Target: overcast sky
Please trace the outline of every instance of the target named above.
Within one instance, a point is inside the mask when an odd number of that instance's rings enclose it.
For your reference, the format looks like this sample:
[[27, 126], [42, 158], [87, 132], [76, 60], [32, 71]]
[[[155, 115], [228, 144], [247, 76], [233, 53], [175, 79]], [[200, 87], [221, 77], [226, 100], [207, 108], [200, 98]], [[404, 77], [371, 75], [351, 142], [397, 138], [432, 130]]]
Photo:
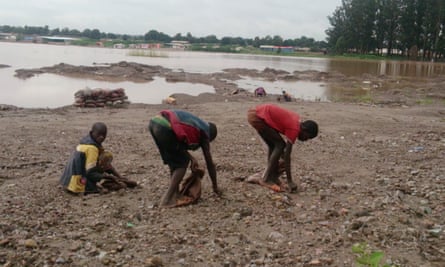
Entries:
[[43, 26], [48, 25], [50, 29], [66, 27], [82, 31], [86, 29], [97, 29], [103, 32], [122, 34], [143, 35], [150, 30], [156, 30], [172, 36], [178, 33], [185, 35], [189, 32], [195, 37], [203, 37], [213, 34], [220, 38], [227, 36], [249, 38], [271, 36], [278, 35], [285, 39], [292, 39], [304, 36], [313, 38], [318, 41], [326, 39], [325, 30], [330, 26], [327, 17], [333, 14], [336, 7], [341, 5], [341, 0], [274, 0], [159, 0], [155, 1], [151, 0], [0, 0], [0, 25], [21, 26]]

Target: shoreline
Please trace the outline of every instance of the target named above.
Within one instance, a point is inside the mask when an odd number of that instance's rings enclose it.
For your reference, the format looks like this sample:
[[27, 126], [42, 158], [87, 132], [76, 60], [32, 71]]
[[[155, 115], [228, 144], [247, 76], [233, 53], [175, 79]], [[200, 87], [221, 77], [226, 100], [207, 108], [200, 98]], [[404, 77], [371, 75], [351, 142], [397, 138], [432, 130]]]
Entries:
[[[228, 98], [249, 100], [254, 94], [239, 86], [234, 82], [244, 77], [255, 79], [261, 79], [271, 82], [302, 81], [321, 82], [327, 84], [332, 92], [331, 102], [358, 103], [363, 103], [379, 105], [409, 106], [421, 104], [445, 104], [445, 93], [442, 89], [445, 84], [445, 76], [439, 76], [426, 79], [413, 79], [409, 77], [390, 77], [382, 75], [376, 76], [365, 74], [360, 77], [350, 77], [334, 72], [324, 72], [311, 70], [290, 72], [269, 68], [261, 70], [236, 68], [226, 69], [220, 72], [210, 73], [197, 73], [178, 71], [158, 66], [123, 61], [116, 63], [108, 63], [95, 66], [78, 66], [62, 63], [53, 66], [30, 69], [17, 69], [15, 76], [20, 79], [26, 80], [38, 74], [49, 73], [68, 77], [93, 79], [103, 81], [119, 81], [148, 82], [157, 77], [165, 78], [166, 82], [196, 83], [211, 86], [215, 89], [215, 94], [211, 98], [208, 93], [193, 97], [182, 94], [176, 94], [184, 98], [183, 105], [190, 102], [223, 101]], [[7, 103], [1, 103], [4, 107]]]

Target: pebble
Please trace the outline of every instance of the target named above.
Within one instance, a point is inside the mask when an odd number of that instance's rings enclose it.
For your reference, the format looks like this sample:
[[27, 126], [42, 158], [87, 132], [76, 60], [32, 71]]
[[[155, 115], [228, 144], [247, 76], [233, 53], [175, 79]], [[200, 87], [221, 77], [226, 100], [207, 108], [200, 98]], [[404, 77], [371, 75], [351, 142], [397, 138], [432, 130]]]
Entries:
[[26, 239], [24, 242], [24, 246], [28, 248], [37, 248], [38, 246], [37, 242], [35, 240], [31, 239]]
[[268, 239], [276, 241], [284, 238], [284, 237], [281, 233], [274, 231], [270, 233], [269, 232]]
[[145, 260], [145, 266], [148, 267], [161, 267], [163, 266], [163, 262], [161, 258], [158, 256], [153, 256], [155, 257], [150, 257]]

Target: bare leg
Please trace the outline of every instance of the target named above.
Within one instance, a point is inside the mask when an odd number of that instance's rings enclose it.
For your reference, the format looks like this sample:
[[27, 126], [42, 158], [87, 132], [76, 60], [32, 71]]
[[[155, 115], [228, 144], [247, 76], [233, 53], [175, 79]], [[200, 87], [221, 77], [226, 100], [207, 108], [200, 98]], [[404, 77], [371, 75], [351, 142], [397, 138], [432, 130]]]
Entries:
[[266, 170], [263, 176], [263, 182], [271, 184], [279, 184], [279, 160], [283, 153], [285, 147], [285, 143], [278, 132], [270, 127], [266, 127], [259, 133], [263, 140], [265, 141], [269, 148], [268, 155], [268, 161]]
[[179, 186], [186, 172], [186, 167], [184, 168], [178, 168], [172, 171], [172, 173], [171, 182], [167, 192], [163, 198], [162, 203], [161, 201], [161, 206], [167, 207], [168, 206], [174, 206], [176, 205], [176, 201], [179, 197]]

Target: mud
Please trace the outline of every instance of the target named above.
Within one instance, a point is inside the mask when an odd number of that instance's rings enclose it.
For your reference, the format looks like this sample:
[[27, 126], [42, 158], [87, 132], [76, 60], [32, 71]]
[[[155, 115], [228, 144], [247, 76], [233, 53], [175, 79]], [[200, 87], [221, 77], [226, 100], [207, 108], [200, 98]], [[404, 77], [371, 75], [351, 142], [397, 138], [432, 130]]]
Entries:
[[[165, 78], [167, 82], [181, 82], [205, 84], [214, 87], [216, 95], [240, 94], [246, 96], [252, 95], [246, 89], [239, 86], [234, 82], [242, 77], [259, 78], [269, 81], [311, 81], [328, 83], [332, 91], [330, 101], [364, 102], [382, 105], [412, 105], [423, 101], [444, 103], [445, 99], [445, 76], [438, 76], [427, 79], [427, 80], [409, 77], [376, 76], [365, 74], [360, 77], [347, 76], [336, 72], [322, 72], [310, 70], [289, 72], [267, 68], [262, 70], [248, 69], [225, 69], [221, 72], [207, 74], [178, 71], [158, 66], [123, 61], [118, 63], [97, 63], [92, 66], [75, 66], [63, 63], [48, 67], [33, 69], [17, 69], [15, 76], [21, 79], [27, 79], [42, 73], [50, 73], [72, 77], [111, 81], [124, 81], [143, 82], [152, 81], [155, 76]], [[205, 102], [206, 98], [200, 100]]]
[[[132, 104], [126, 109], [101, 108], [87, 109], [68, 107], [53, 109], [32, 109], [10, 108], [0, 109], [0, 146], [0, 215], [0, 264], [7, 266], [287, 266], [354, 266], [356, 257], [350, 249], [356, 242], [366, 242], [370, 248], [384, 252], [383, 262], [400, 266], [444, 266], [445, 250], [445, 164], [445, 110], [443, 100], [443, 79], [439, 77], [420, 83], [384, 77], [345, 77], [339, 74], [312, 72], [286, 73], [276, 70], [232, 70], [208, 75], [179, 73], [162, 68], [119, 63], [113, 67], [121, 69], [121, 74], [97, 67], [93, 72], [68, 71], [74, 66], [44, 70], [65, 75], [90, 75], [102, 79], [149, 79], [150, 75], [163, 75], [173, 81], [200, 81], [216, 86], [217, 93], [197, 96], [176, 95], [179, 104], [173, 107], [190, 111], [218, 125], [218, 135], [211, 147], [223, 196], [218, 198], [212, 192], [208, 175], [204, 175], [202, 197], [196, 205], [171, 209], [159, 209], [159, 202], [169, 183], [169, 169], [163, 165], [155, 145], [147, 129], [148, 120], [162, 109], [173, 106]], [[247, 122], [246, 113], [249, 107], [265, 102], [273, 102], [299, 113], [303, 119], [313, 119], [320, 124], [320, 135], [316, 139], [295, 145], [292, 154], [292, 173], [300, 185], [298, 193], [276, 193], [257, 185], [246, 183], [245, 178], [264, 169], [266, 153], [264, 144]], [[104, 121], [110, 130], [104, 146], [114, 152], [114, 166], [124, 175], [138, 182], [143, 187], [102, 195], [72, 196], [60, 191], [57, 182], [70, 153], [80, 139], [95, 121]], [[277, 103], [275, 97], [257, 98], [230, 83], [230, 78], [238, 75], [265, 76], [270, 75], [271, 79], [313, 79], [327, 81], [350, 88], [369, 85], [372, 101], [367, 102], [354, 99], [331, 102], [296, 101], [288, 103]], [[202, 154], [198, 151], [193, 154], [204, 165]]]

